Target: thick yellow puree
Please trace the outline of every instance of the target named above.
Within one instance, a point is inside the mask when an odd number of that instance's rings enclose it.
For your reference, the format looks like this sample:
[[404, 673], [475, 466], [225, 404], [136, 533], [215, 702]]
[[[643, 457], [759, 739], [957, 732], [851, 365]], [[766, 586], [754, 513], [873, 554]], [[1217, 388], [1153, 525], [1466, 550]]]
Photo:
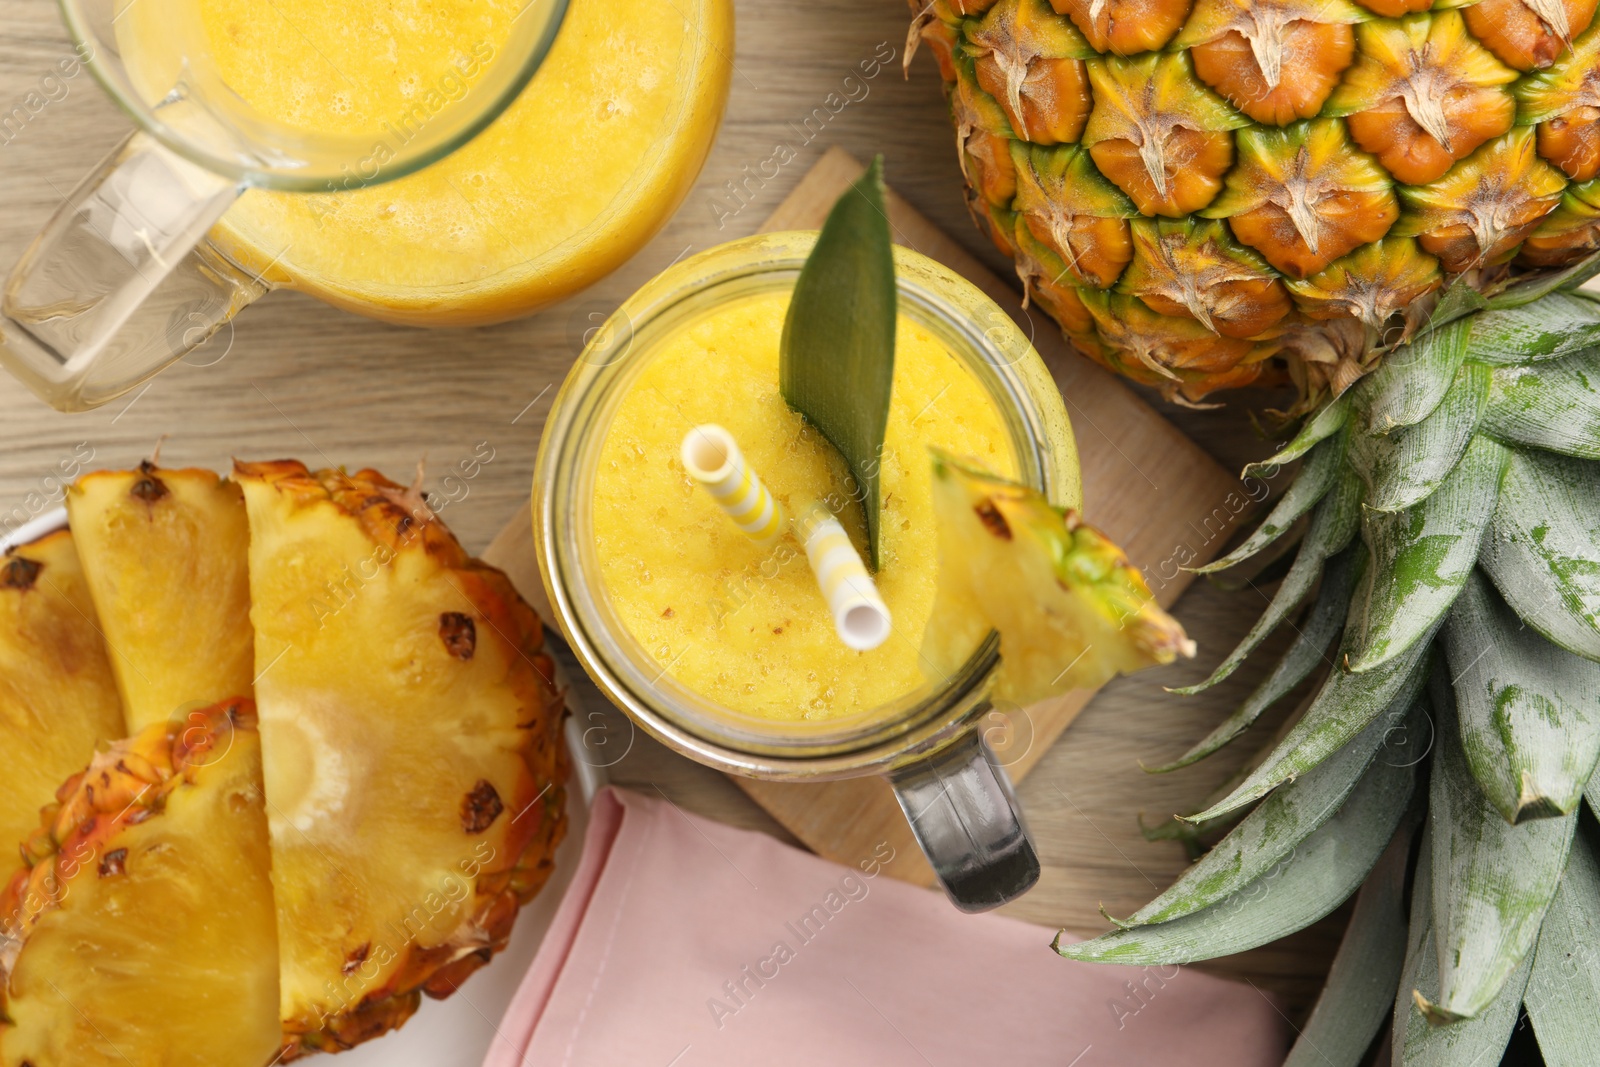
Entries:
[[[728, 87], [734, 30], [730, 0], [571, 0], [556, 43], [528, 88], [488, 129], [447, 158], [403, 179], [373, 187], [308, 194], [251, 190], [225, 216], [212, 235], [231, 256], [276, 284], [297, 288], [355, 312], [413, 325], [470, 325], [512, 318], [575, 293], [623, 263], [665, 223], [694, 181], [714, 138]], [[309, 131], [410, 138], [446, 103], [474, 91], [491, 61], [501, 56], [524, 0], [197, 0], [201, 33], [223, 81], [263, 114]], [[118, 32], [137, 61], [143, 38], [171, 32], [168, 6], [135, 4]], [[149, 72], [150, 91], [159, 97], [169, 87], [160, 71]]]
[[749, 541], [687, 475], [679, 459], [680, 442], [690, 427], [711, 421], [727, 428], [775, 495], [791, 508], [802, 499], [836, 497], [847, 504], [841, 518], [860, 548], [864, 546], [860, 506], [848, 496], [848, 471], [837, 453], [786, 406], [778, 391], [779, 340], [789, 297], [785, 294], [757, 297], [720, 308], [662, 346], [624, 397], [601, 451], [594, 500], [594, 534], [604, 584], [626, 628], [682, 685], [734, 711], [776, 720], [825, 719], [869, 711], [926, 685], [917, 655], [935, 596], [937, 559], [927, 446], [934, 443], [1015, 476], [1015, 458], [1002, 416], [982, 386], [934, 335], [903, 316], [899, 321], [893, 395], [881, 470], [883, 567], [875, 579], [894, 620], [894, 632], [881, 647], [861, 654], [843, 646], [803, 554], [792, 537], [766, 550]]

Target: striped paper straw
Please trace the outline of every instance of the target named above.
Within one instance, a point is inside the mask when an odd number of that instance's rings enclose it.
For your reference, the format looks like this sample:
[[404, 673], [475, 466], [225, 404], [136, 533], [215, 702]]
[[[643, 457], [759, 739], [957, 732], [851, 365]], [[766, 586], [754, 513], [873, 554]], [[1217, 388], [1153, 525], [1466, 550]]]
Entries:
[[802, 510], [794, 525], [796, 536], [803, 542], [808, 560], [831, 611], [838, 635], [848, 647], [860, 651], [873, 650], [886, 640], [891, 630], [890, 614], [861, 558], [837, 518], [819, 502], [812, 502]]
[[739, 529], [753, 540], [762, 543], [775, 541], [788, 525], [783, 509], [746, 462], [731, 433], [716, 424], [703, 424], [689, 431], [682, 443], [682, 461], [691, 477], [704, 486]]

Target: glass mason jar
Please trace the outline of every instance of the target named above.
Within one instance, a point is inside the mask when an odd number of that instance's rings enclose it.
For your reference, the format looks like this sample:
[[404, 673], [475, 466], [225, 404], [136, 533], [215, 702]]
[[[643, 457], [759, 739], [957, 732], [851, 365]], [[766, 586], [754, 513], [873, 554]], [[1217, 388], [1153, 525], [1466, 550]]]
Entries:
[[[620, 402], [663, 343], [725, 304], [792, 289], [815, 240], [814, 231], [759, 235], [716, 248], [671, 267], [636, 293], [598, 330], [562, 386], [546, 424], [534, 481], [534, 534], [543, 579], [563, 634], [597, 686], [647, 732], [684, 755], [728, 773], [770, 780], [815, 781], [881, 774], [890, 780], [913, 831], [953, 903], [965, 910], [980, 911], [1004, 903], [1032, 887], [1040, 867], [1008, 780], [978, 730], [998, 660], [998, 636], [992, 633], [952, 677], [922, 686], [887, 705], [832, 719], [776, 722], [726, 708], [678, 683], [620, 621], [604, 585], [593, 533], [593, 490], [601, 448]], [[1010, 434], [1018, 475], [1062, 507], [1080, 505], [1075, 444], [1061, 396], [1036, 351], [1009, 316], [969, 282], [924, 256], [896, 247], [900, 313], [932, 332], [969, 370], [999, 411]]]

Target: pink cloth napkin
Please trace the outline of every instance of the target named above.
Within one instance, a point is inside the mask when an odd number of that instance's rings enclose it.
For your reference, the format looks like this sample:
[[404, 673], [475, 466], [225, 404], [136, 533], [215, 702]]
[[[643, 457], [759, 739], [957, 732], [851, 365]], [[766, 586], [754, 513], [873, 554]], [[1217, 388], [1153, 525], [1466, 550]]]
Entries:
[[1000, 916], [959, 914], [941, 895], [882, 876], [871, 858], [852, 870], [756, 834], [698, 818], [662, 801], [609, 787], [597, 794], [579, 868], [539, 953], [510, 1006], [485, 1067], [771, 1067], [858, 1064], [876, 1067], [968, 1065], [1263, 1067], [1280, 1062], [1287, 1046], [1283, 1020], [1262, 995], [1250, 988], [1184, 969], [1098, 966], [1063, 960], [1048, 948], [1054, 931]]

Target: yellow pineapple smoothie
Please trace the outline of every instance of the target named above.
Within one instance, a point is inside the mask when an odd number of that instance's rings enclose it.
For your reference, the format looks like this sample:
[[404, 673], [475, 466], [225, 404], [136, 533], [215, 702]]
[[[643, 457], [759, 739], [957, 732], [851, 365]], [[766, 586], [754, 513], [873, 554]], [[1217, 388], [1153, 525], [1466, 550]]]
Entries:
[[928, 445], [939, 445], [1015, 478], [1016, 459], [1004, 416], [980, 382], [932, 332], [903, 315], [899, 318], [892, 400], [881, 467], [883, 565], [874, 580], [894, 619], [889, 640], [867, 653], [846, 648], [799, 544], [791, 535], [765, 548], [745, 537], [681, 465], [680, 444], [692, 426], [715, 422], [731, 432], [751, 466], [791, 513], [809, 498], [842, 503], [841, 520], [865, 558], [864, 522], [842, 457], [784, 403], [778, 387], [779, 344], [790, 295], [784, 291], [728, 302], [664, 341], [630, 385], [611, 420], [595, 470], [592, 531], [605, 589], [625, 629], [684, 687], [735, 712], [777, 721], [833, 719], [872, 711], [928, 685], [918, 654], [933, 605], [938, 570]]
[[[733, 48], [732, 0], [571, 0], [553, 48], [522, 95], [483, 133], [442, 160], [412, 175], [375, 186], [311, 194], [251, 190], [226, 214], [211, 236], [231, 257], [276, 285], [298, 289], [355, 312], [411, 325], [475, 325], [519, 316], [579, 291], [619, 266], [663, 226], [692, 185], [710, 149], [726, 99]], [[219, 77], [260, 114], [318, 134], [381, 134], [403, 143], [448, 101], [472, 91], [474, 80], [499, 51], [526, 0], [350, 0], [332, 7], [322, 0], [197, 0], [202, 32]], [[127, 33], [160, 31], [151, 25]]]

